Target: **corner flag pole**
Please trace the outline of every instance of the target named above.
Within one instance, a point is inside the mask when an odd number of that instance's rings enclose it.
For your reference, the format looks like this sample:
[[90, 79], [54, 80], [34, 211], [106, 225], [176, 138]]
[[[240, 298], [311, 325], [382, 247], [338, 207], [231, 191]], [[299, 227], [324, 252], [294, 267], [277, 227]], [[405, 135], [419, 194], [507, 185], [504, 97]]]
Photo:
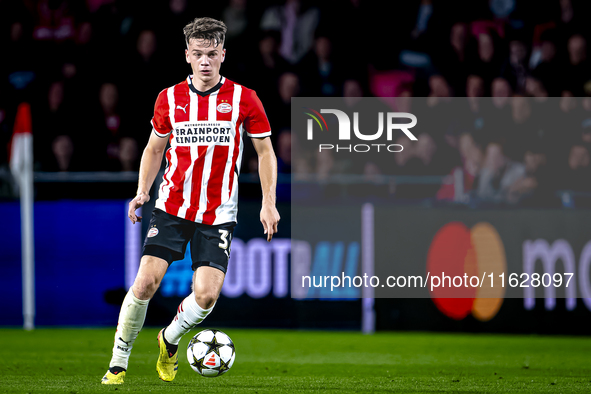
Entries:
[[[361, 214], [361, 230], [362, 268], [362, 273], [370, 277], [374, 275], [375, 270], [374, 263], [375, 246], [374, 239], [374, 206], [370, 203], [366, 203], [362, 205]], [[375, 312], [374, 308], [375, 300], [375, 296], [374, 287], [362, 287], [362, 332], [365, 334], [371, 334], [375, 332]]]
[[11, 145], [10, 168], [19, 188], [21, 213], [21, 233], [23, 305], [24, 330], [34, 330], [35, 306], [34, 267], [34, 234], [33, 211], [33, 153], [31, 117], [30, 104], [22, 103], [18, 106]]

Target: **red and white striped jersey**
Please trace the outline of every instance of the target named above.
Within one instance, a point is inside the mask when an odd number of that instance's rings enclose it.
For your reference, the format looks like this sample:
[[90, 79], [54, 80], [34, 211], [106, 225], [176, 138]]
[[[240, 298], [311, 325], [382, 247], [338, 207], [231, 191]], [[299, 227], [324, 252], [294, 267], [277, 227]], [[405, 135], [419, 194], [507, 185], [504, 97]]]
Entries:
[[154, 133], [161, 138], [169, 138], [170, 146], [166, 153], [167, 166], [159, 191], [159, 196], [155, 204], [156, 208], [184, 219], [204, 224], [213, 225], [236, 221], [238, 198], [238, 178], [243, 150], [243, 132], [252, 137], [259, 138], [271, 136], [270, 126], [261, 102], [254, 91], [222, 77], [216, 86], [205, 92], [199, 91], [193, 86], [190, 75], [186, 80], [162, 91], [157, 98], [152, 123]]

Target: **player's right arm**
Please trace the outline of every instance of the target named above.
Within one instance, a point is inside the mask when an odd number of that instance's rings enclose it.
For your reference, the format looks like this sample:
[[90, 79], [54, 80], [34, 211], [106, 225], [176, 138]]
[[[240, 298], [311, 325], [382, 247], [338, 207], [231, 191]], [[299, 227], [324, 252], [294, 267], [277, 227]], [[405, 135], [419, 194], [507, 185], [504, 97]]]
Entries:
[[149, 192], [161, 165], [163, 153], [166, 147], [167, 142], [167, 138], [158, 137], [155, 133], [152, 133], [148, 143], [143, 152], [140, 165], [137, 194], [135, 198], [130, 202], [128, 215], [133, 224], [134, 222], [141, 221], [141, 217], [136, 216], [135, 211], [144, 204], [149, 201], [150, 197]]
[[168, 140], [168, 136], [172, 129], [169, 115], [169, 105], [167, 95], [168, 89], [164, 89], [158, 96], [155, 104], [154, 115], [151, 122], [153, 129], [150, 138], [141, 158], [139, 174], [137, 195], [129, 204], [128, 218], [134, 223], [141, 221], [141, 217], [136, 216], [135, 211], [150, 199], [149, 192], [161, 165], [163, 153], [166, 147]]

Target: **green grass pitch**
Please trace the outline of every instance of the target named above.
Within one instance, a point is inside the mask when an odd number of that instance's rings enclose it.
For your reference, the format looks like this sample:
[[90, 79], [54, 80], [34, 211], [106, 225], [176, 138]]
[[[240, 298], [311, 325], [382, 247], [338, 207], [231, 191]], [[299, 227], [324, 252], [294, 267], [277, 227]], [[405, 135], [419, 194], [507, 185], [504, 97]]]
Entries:
[[134, 347], [125, 384], [120, 386], [103, 386], [99, 382], [108, 365], [113, 338], [113, 329], [64, 329], [42, 328], [31, 332], [15, 329], [0, 329], [0, 393], [167, 393], [306, 393], [495, 392], [541, 392], [562, 393], [591, 392], [591, 337], [571, 337], [387, 332], [368, 335], [352, 332], [337, 332], [224, 329], [236, 344], [237, 360], [229, 373], [217, 378], [205, 378], [192, 371], [186, 360], [185, 348], [192, 335], [185, 336], [181, 342], [178, 376], [173, 383], [160, 381], [154, 368], [157, 355], [156, 329], [148, 328], [142, 331]]

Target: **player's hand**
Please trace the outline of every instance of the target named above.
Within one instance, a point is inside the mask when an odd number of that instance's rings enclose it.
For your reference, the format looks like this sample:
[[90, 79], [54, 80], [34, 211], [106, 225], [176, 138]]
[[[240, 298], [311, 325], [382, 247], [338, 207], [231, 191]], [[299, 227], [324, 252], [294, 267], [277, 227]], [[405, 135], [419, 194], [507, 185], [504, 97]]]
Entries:
[[264, 229], [264, 234], [267, 234], [267, 241], [270, 242], [274, 234], [278, 233], [278, 223], [280, 219], [280, 216], [276, 208], [273, 204], [264, 204], [261, 210], [260, 215], [260, 219]]
[[145, 193], [139, 193], [129, 204], [128, 216], [133, 224], [137, 222], [141, 222], [142, 216], [136, 216], [135, 211], [146, 203], [150, 200], [150, 196]]

